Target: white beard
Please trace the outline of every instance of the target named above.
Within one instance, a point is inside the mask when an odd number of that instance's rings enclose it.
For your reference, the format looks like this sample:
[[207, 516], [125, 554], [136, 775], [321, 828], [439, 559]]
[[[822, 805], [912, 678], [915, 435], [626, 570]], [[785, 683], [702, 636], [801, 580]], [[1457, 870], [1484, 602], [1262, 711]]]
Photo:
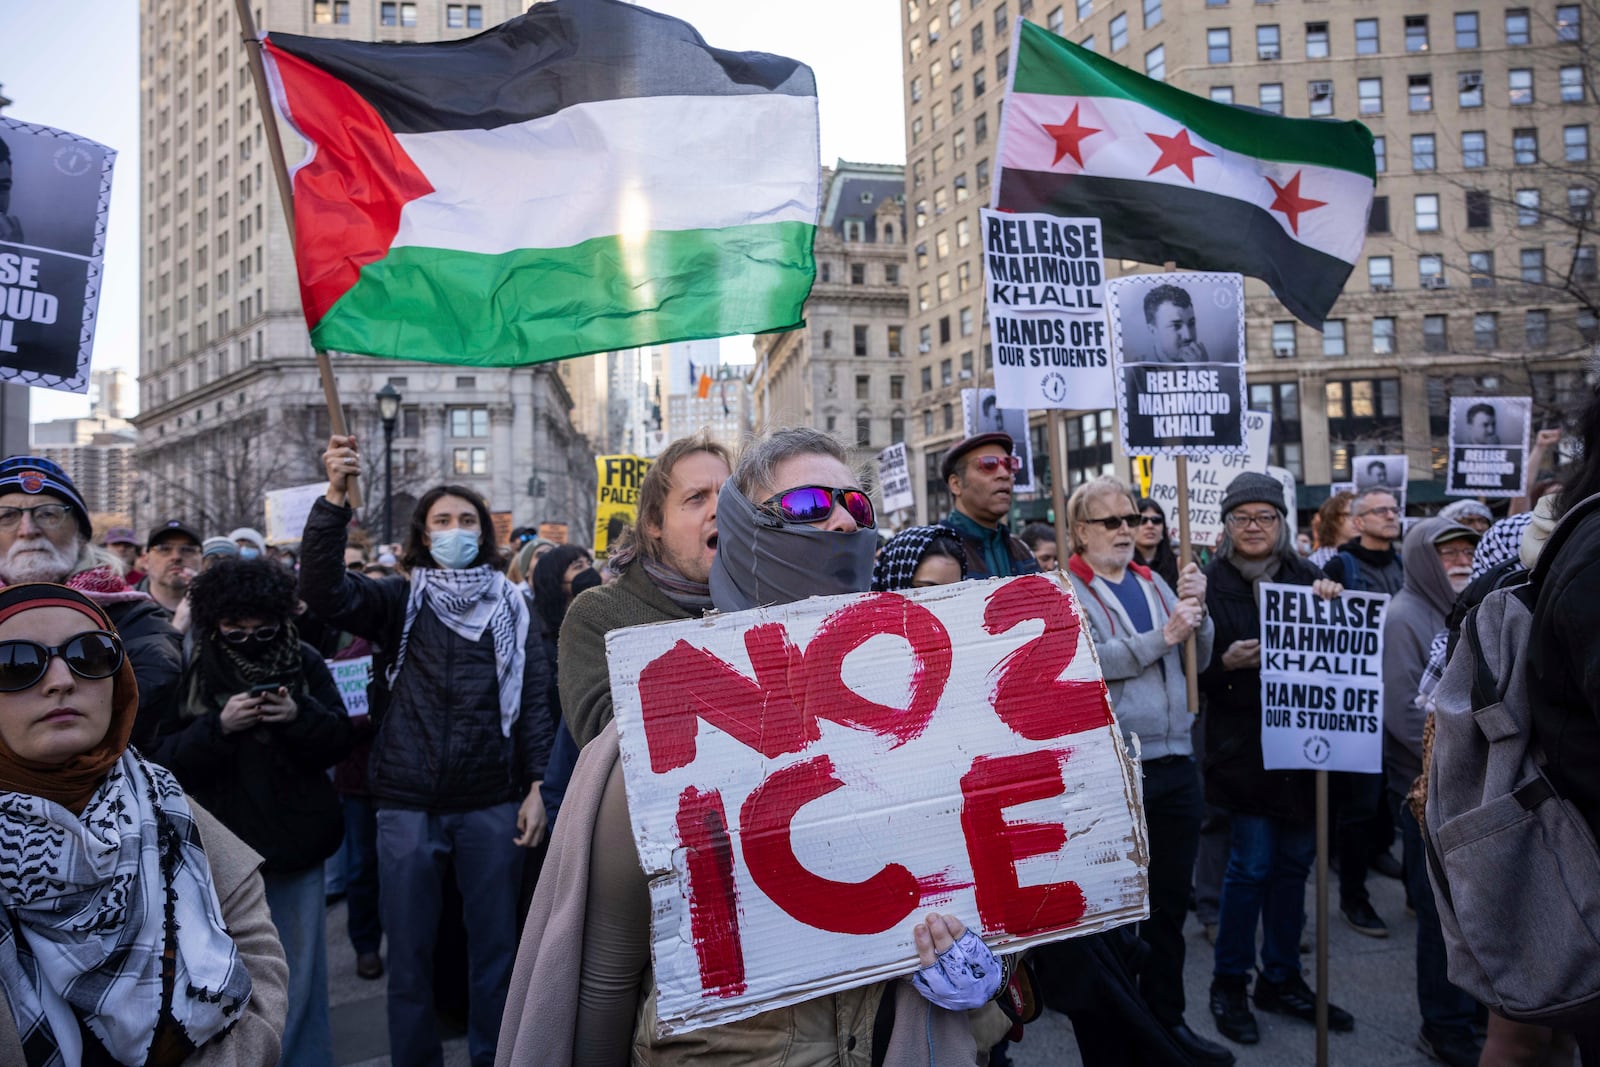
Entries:
[[3, 561], [3, 579], [8, 584], [31, 582], [64, 582], [76, 566], [81, 547], [77, 536], [66, 546], [57, 547], [45, 536], [15, 540]]

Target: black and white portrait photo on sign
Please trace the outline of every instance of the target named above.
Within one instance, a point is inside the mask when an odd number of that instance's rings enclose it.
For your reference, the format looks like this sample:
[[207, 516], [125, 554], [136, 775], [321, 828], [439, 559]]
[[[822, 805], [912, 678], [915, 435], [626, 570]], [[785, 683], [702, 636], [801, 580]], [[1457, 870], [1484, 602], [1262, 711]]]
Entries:
[[87, 392], [91, 350], [100, 289], [114, 150], [67, 132], [0, 116], [0, 381], [78, 392]]
[[1532, 401], [1526, 397], [1452, 397], [1449, 426], [1449, 466], [1446, 491], [1450, 495], [1512, 498], [1524, 493], [1524, 472], [1529, 444]]
[[995, 389], [962, 389], [962, 399], [964, 436], [971, 436], [979, 433], [1004, 432], [1013, 439], [1013, 454], [1021, 460], [1022, 466], [1015, 474], [1013, 490], [1017, 492], [1030, 492], [1034, 489], [1032, 478], [1033, 467], [1028, 414], [1027, 410], [999, 407]]
[[1106, 299], [1112, 327], [1112, 343], [1118, 410], [1124, 447], [1130, 454], [1177, 455], [1242, 454], [1246, 449], [1243, 431], [1244, 391], [1243, 276], [1230, 273], [1176, 272], [1126, 276], [1108, 281]]
[[1394, 495], [1403, 515], [1405, 506], [1407, 475], [1407, 463], [1405, 455], [1381, 454], [1357, 455], [1351, 462], [1351, 471], [1354, 482], [1354, 492], [1358, 495], [1372, 488], [1386, 489]]

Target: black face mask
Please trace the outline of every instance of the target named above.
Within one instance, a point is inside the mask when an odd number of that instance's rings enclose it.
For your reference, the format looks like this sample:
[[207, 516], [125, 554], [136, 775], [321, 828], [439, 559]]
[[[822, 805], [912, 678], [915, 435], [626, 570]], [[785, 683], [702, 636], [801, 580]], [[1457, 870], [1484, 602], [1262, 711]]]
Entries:
[[878, 541], [876, 530], [865, 528], [849, 533], [829, 531], [810, 526], [790, 524], [758, 509], [728, 480], [719, 493], [717, 518], [718, 546], [710, 577], [711, 600], [722, 613], [790, 603], [810, 597], [866, 592], [870, 587]]

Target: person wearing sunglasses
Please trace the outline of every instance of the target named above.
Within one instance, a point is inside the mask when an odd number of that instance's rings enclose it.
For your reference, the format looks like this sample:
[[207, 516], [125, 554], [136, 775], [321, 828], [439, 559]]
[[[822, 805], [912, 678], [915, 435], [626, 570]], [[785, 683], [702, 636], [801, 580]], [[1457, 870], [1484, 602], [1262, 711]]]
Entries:
[[[1229, 812], [1230, 848], [1221, 897], [1209, 1003], [1218, 1031], [1232, 1041], [1250, 1046], [1261, 1039], [1258, 1025], [1250, 1007], [1252, 970], [1257, 972], [1252, 995], [1256, 1008], [1314, 1023], [1315, 995], [1302, 976], [1299, 947], [1304, 925], [1305, 884], [1315, 853], [1314, 772], [1265, 770], [1261, 742], [1260, 616], [1256, 588], [1263, 582], [1308, 586], [1328, 600], [1343, 589], [1299, 557], [1294, 546], [1281, 484], [1268, 475], [1247, 471], [1228, 485], [1221, 506], [1224, 528], [1215, 559], [1207, 569], [1207, 603], [1216, 627], [1213, 654], [1201, 657], [1200, 688], [1206, 699], [1204, 774], [1206, 801]], [[1329, 1027], [1338, 1032], [1354, 1028], [1351, 1013], [1329, 1004]]]
[[992, 432], [973, 435], [951, 446], [943, 459], [941, 473], [954, 500], [953, 508], [943, 523], [957, 532], [966, 549], [968, 578], [981, 579], [1037, 573], [1041, 570], [1030, 548], [1012, 534], [1005, 521], [1010, 512], [1015, 476], [1021, 462], [1013, 453], [1013, 439], [1006, 433]]
[[1137, 502], [1142, 522], [1135, 534], [1136, 560], [1162, 577], [1171, 586], [1176, 587], [1179, 570], [1177, 556], [1173, 550], [1165, 511], [1153, 498], [1143, 497]]
[[0, 590], [0, 802], [11, 860], [0, 867], [0, 1063], [270, 1066], [278, 1061], [288, 972], [258, 871], [261, 858], [183, 791], [171, 773], [128, 746], [139, 702], [135, 674], [108, 614], [85, 594], [56, 584], [22, 583]]
[[346, 708], [329, 669], [311, 644], [302, 641], [294, 621], [298, 601], [295, 575], [270, 560], [229, 560], [194, 578], [189, 594], [194, 652], [176, 705], [169, 710], [148, 755], [171, 770], [183, 786], [262, 857], [266, 896], [289, 964], [289, 1007], [283, 1037], [283, 1064], [332, 1065], [332, 1042], [329, 1016], [323, 862], [338, 849], [344, 834], [343, 812], [326, 770], [344, 757], [353, 741]]

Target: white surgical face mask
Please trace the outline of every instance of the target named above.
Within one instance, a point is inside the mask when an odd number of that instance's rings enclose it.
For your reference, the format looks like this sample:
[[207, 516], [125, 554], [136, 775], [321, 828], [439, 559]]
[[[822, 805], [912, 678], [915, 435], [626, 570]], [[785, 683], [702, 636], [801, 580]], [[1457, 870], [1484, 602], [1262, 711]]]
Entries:
[[450, 569], [460, 569], [470, 566], [477, 557], [479, 550], [479, 532], [472, 530], [456, 528], [430, 533], [430, 554], [440, 566]]

